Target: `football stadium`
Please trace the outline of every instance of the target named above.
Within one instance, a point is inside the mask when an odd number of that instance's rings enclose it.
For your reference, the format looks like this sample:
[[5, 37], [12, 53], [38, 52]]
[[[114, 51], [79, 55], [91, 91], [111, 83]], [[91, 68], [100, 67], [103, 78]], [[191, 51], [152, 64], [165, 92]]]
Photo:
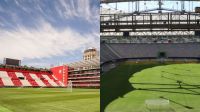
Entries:
[[100, 70], [99, 41], [99, 1], [95, 0], [0, 0], [0, 79], [0, 112], [100, 112]]
[[200, 15], [199, 8], [200, 2], [193, 0], [188, 1], [182, 0], [169, 1], [167, 0], [159, 0], [155, 1], [147, 0], [101, 0], [100, 29], [101, 51], [100, 60], [102, 76], [101, 77], [101, 112], [200, 112], [200, 78], [200, 71], [199, 67], [200, 55], [199, 47], [200, 37], [199, 33], [200, 29], [199, 20]]
[[58, 112], [56, 111], [63, 112], [87, 112], [89, 111], [94, 112], [98, 112], [100, 107], [99, 102], [99, 90], [100, 84], [99, 57], [98, 52], [95, 48], [91, 48], [84, 51], [84, 60], [77, 62], [75, 62], [60, 66], [56, 66], [49, 69], [38, 68], [25, 66], [21, 66], [21, 60], [6, 58], [5, 57], [4, 62], [0, 67], [0, 96], [1, 94], [0, 103], [0, 112], [25, 112], [29, 111], [34, 112]]

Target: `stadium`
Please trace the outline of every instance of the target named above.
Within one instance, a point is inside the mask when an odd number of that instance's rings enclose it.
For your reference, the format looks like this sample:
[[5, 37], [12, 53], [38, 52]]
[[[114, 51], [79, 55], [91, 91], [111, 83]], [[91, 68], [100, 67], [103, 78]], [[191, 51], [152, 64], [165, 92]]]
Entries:
[[100, 112], [100, 78], [99, 33], [99, 0], [0, 0], [0, 79], [0, 112]]
[[200, 37], [199, 33], [200, 29], [199, 20], [200, 20], [199, 7], [199, 1], [192, 0], [188, 1], [178, 0], [173, 1], [163, 0], [154, 1], [148, 0], [101, 0], [100, 21], [100, 31], [101, 51], [100, 60], [102, 76], [101, 77], [101, 112], [199, 112], [200, 108], [198, 104], [200, 103], [199, 91], [199, 81], [200, 73], [199, 69], [200, 49]]
[[100, 87], [99, 55], [97, 50], [95, 48], [91, 48], [84, 51], [84, 56], [82, 61], [75, 62], [58, 66], [51, 67], [50, 69], [44, 68], [39, 68], [24, 66], [21, 65], [21, 60], [6, 58], [4, 59], [4, 63], [0, 65], [0, 96], [1, 94], [0, 103], [0, 111], [3, 112], [28, 112], [26, 111], [39, 112], [43, 111], [46, 112], [57, 112], [55, 111], [64, 112], [74, 112], [74, 111], [78, 112], [99, 111], [99, 92], [98, 88]]

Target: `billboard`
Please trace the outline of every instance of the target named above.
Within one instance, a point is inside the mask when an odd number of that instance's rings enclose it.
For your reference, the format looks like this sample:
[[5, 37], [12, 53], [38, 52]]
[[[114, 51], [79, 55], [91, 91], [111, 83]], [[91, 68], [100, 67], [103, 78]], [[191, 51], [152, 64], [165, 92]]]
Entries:
[[9, 65], [20, 66], [21, 64], [21, 60], [8, 58], [4, 58], [4, 64]]

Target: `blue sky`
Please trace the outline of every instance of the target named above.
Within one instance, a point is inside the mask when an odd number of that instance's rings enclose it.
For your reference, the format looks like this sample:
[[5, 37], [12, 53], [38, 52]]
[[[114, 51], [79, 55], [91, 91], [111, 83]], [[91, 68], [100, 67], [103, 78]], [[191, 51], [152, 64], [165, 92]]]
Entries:
[[21, 59], [23, 65], [33, 66], [40, 67], [48, 67], [51, 65], [55, 65], [77, 61], [82, 60], [82, 53], [84, 49], [94, 47], [99, 49], [99, 4], [98, 0], [0, 0], [0, 56], [1, 64], [4, 57]]
[[[156, 8], [158, 7], [158, 1], [140, 1], [140, 10], [142, 10]], [[181, 8], [181, 2], [179, 1], [163, 1], [163, 6], [161, 7], [166, 8], [168, 8], [178, 10], [176, 9], [180, 10]], [[125, 2], [123, 3], [117, 3], [117, 9], [120, 10], [128, 12], [128, 11], [131, 12], [132, 10], [132, 2]], [[200, 1], [185, 1], [185, 8], [187, 11], [191, 11], [195, 9], [193, 8], [197, 7], [195, 6], [200, 7]], [[103, 9], [104, 8], [108, 8], [113, 9], [115, 10], [116, 6], [116, 3], [111, 3], [109, 4], [102, 4]], [[133, 8], [135, 11], [135, 5], [133, 2]], [[147, 3], [146, 4], [146, 5], [143, 4]], [[127, 7], [130, 6], [129, 8]]]

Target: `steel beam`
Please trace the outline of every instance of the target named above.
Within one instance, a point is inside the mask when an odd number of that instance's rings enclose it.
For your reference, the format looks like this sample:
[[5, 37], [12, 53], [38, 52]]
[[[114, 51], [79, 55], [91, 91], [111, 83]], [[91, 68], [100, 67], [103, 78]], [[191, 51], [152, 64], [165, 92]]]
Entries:
[[[100, 0], [100, 3], [110, 3], [123, 2], [129, 2], [142, 1], [159, 1], [157, 0]], [[200, 1], [198, 0], [169, 0], [172, 1]], [[162, 0], [165, 1], [170, 1], [168, 0]]]

